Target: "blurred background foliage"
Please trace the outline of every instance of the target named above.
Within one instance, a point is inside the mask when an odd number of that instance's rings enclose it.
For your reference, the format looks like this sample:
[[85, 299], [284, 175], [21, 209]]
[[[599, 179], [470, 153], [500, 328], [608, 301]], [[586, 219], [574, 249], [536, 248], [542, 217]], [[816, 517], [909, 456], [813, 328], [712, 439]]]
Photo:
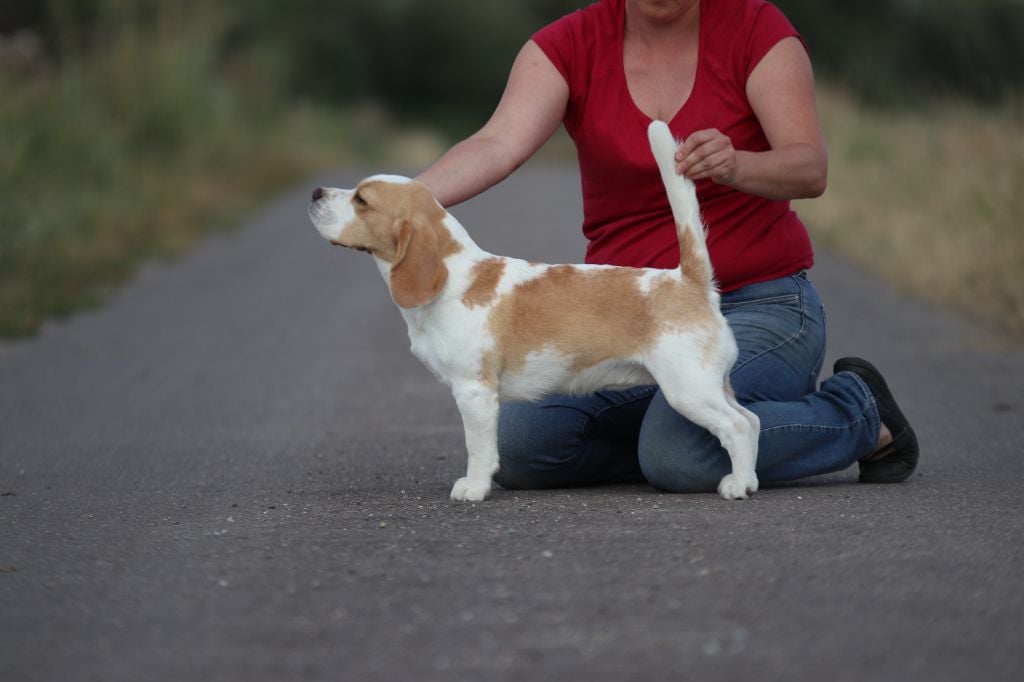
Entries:
[[[44, 0], [0, 0], [0, 335], [35, 330], [42, 319], [90, 304], [130, 274], [139, 260], [177, 254], [209, 227], [229, 226], [273, 191], [317, 170], [360, 160], [408, 166], [427, 163], [450, 142], [481, 125], [496, 105], [515, 54], [532, 32], [587, 1], [571, 0]], [[1024, 3], [1019, 0], [861, 0], [828, 4], [818, 0], [776, 0], [806, 39], [821, 83], [823, 119], [833, 152], [830, 193], [807, 209], [822, 238], [926, 296], [955, 303], [964, 278], [1000, 304], [990, 309], [1024, 330], [1024, 296], [1020, 190], [1024, 181], [1020, 95], [1024, 81]], [[960, 231], [982, 232], [997, 256], [947, 273], [944, 284], [898, 274], [930, 234], [900, 228], [911, 216], [927, 227], [956, 215]], [[871, 203], [884, 212], [873, 187], [853, 181], [864, 174], [881, 178], [892, 208], [870, 250], [858, 246], [864, 222], [881, 222], [857, 209]], [[926, 208], [936, 196], [964, 195], [962, 203], [930, 216]], [[894, 250], [893, 265], [878, 268], [873, 250]], [[950, 192], [926, 179], [968, 184], [970, 191]], [[909, 246], [887, 241], [886, 232], [903, 235]], [[950, 249], [951, 257], [971, 248], [970, 244]]]
[[966, 97], [982, 103], [995, 103], [1016, 95], [1024, 84], [1024, 71], [1019, 66], [1024, 55], [1024, 4], [1018, 0], [857, 0], [853, 2], [823, 2], [819, 0], [779, 0], [775, 2], [806, 38], [815, 67], [822, 76], [841, 83], [863, 100], [881, 104], [914, 106], [935, 98]]
[[[0, 34], [11, 35], [26, 28], [43, 40], [47, 54], [63, 65], [91, 49], [101, 48], [113, 31], [128, 25], [142, 33], [172, 14], [218, 20], [199, 49], [211, 50], [220, 64], [244, 58], [260, 63], [265, 84], [282, 94], [336, 104], [371, 99], [404, 116], [441, 121], [449, 128], [453, 119], [472, 128], [493, 109], [514, 55], [533, 31], [562, 15], [586, 4], [585, 0], [374, 0], [222, 0], [216, 3], [199, 0], [0, 0]], [[807, 39], [818, 73], [847, 87], [860, 98], [877, 104], [915, 106], [938, 97], [965, 97], [984, 103], [999, 102], [1024, 87], [1024, 3], [1019, 0], [862, 0], [832, 3], [815, 0], [779, 0], [775, 1]]]

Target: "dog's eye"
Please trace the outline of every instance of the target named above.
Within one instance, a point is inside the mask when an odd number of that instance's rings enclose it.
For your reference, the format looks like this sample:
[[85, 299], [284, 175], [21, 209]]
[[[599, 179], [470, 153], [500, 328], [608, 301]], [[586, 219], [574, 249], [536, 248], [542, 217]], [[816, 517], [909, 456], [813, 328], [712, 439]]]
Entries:
[[367, 202], [362, 196], [361, 194], [357, 193], [354, 197], [355, 203], [360, 206], [367, 206]]

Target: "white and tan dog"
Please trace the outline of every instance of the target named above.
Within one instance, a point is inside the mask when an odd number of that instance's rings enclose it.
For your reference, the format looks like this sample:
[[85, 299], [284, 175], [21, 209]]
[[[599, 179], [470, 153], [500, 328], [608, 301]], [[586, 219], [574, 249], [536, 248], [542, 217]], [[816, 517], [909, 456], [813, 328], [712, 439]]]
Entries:
[[738, 353], [735, 340], [720, 310], [693, 183], [675, 173], [676, 142], [664, 122], [650, 125], [649, 136], [677, 225], [682, 263], [676, 271], [591, 265], [546, 265], [492, 255], [479, 248], [460, 224], [440, 206], [425, 186], [402, 176], [377, 175], [363, 180], [354, 190], [316, 189], [308, 213], [320, 234], [334, 244], [372, 253], [407, 324], [413, 353], [452, 391], [463, 420], [468, 456], [468, 474], [454, 483], [452, 499], [478, 501], [488, 496], [499, 465], [497, 430], [500, 400], [531, 401], [553, 393], [585, 393], [603, 389], [658, 384], [673, 409], [716, 435], [731, 457], [732, 471], [721, 480], [718, 492], [727, 499], [745, 498], [758, 489], [755, 468], [759, 420], [736, 401], [727, 378]]

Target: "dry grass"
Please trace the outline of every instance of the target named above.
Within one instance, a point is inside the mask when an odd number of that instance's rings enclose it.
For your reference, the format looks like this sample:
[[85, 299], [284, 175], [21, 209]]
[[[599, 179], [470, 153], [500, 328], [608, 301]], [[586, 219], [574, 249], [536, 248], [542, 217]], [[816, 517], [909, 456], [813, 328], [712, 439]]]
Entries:
[[918, 296], [935, 303], [950, 304], [971, 315], [998, 318], [1015, 331], [1024, 333], [1024, 111], [1020, 106], [988, 111], [965, 105], [946, 105], [923, 112], [899, 112], [864, 109], [835, 89], [819, 91], [819, 105], [830, 150], [830, 177], [828, 193], [820, 199], [799, 203], [797, 208], [819, 243], [842, 251], [862, 266]]

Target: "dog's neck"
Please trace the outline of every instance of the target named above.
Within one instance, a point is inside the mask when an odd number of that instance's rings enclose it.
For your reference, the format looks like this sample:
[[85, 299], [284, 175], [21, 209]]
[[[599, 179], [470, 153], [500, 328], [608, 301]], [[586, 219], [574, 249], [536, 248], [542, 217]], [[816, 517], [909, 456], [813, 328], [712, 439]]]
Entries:
[[490, 257], [491, 255], [479, 247], [459, 221], [451, 214], [451, 213], [447, 213], [443, 223], [450, 233], [453, 240], [462, 247], [462, 251], [446, 259], [446, 263], [451, 267], [452, 260], [464, 260], [467, 262], [474, 262], [482, 258]]

